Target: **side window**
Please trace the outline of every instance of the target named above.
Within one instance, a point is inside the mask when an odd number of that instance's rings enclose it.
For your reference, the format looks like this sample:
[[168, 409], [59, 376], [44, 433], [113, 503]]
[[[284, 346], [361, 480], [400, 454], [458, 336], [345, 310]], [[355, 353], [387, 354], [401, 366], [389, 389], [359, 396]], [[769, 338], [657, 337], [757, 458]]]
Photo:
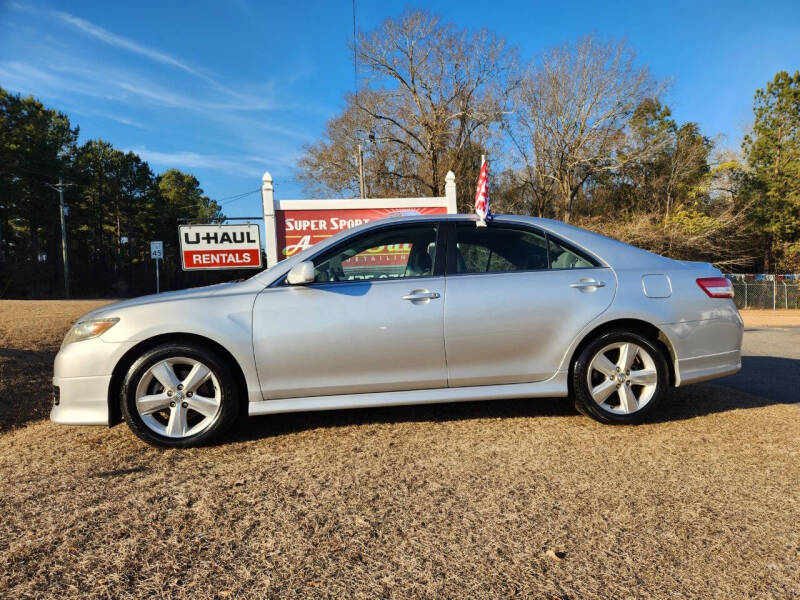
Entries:
[[558, 242], [552, 238], [549, 238], [550, 269], [559, 269], [590, 268], [597, 266], [596, 262], [582, 254]]
[[456, 225], [456, 273], [481, 273], [504, 272], [544, 269], [548, 269], [546, 239], [544, 235], [534, 231], [498, 226], [478, 227], [471, 223]]
[[385, 228], [348, 240], [333, 248], [314, 260], [315, 268], [315, 282], [348, 281], [432, 276], [435, 258], [437, 223], [424, 223], [422, 224]]

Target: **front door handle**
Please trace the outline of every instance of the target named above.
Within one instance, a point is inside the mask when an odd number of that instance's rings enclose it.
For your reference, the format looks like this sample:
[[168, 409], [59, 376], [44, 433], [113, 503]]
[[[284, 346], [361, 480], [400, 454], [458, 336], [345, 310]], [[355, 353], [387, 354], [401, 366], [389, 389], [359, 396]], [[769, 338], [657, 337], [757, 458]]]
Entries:
[[577, 282], [571, 283], [570, 286], [572, 288], [582, 289], [591, 288], [600, 288], [606, 285], [604, 282], [591, 279], [582, 279]]
[[417, 301], [423, 301], [440, 298], [440, 294], [437, 292], [431, 292], [427, 290], [414, 290], [408, 294], [403, 296], [401, 299], [414, 302]]

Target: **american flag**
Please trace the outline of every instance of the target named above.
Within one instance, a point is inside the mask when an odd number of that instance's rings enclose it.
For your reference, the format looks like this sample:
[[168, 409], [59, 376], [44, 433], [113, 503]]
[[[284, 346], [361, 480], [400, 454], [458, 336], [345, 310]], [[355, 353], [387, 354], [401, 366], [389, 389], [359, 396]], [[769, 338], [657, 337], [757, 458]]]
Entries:
[[490, 203], [488, 184], [488, 162], [484, 161], [482, 164], [478, 180], [475, 199], [475, 211], [479, 219], [478, 226], [485, 226], [487, 219], [491, 218]]

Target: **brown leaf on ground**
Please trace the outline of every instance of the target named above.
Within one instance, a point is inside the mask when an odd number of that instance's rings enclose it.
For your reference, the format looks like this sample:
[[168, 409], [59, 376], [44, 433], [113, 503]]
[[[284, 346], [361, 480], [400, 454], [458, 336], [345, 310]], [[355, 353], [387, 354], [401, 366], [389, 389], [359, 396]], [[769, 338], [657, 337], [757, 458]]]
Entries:
[[544, 553], [547, 557], [556, 562], [561, 562], [566, 556], [566, 552], [556, 551], [549, 549]]

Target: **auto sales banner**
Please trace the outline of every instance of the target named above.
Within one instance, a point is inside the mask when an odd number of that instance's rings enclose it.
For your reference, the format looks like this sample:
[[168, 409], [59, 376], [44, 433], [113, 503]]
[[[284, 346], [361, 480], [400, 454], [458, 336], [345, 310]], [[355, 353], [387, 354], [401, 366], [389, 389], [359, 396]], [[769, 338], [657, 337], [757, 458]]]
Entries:
[[[278, 251], [278, 260], [283, 260], [329, 237], [347, 229], [375, 220], [397, 215], [408, 215], [447, 214], [447, 207], [394, 208], [371, 208], [300, 210], [275, 210]], [[374, 260], [391, 260], [390, 255], [397, 253], [403, 253], [401, 249], [388, 248], [376, 253]]]
[[179, 225], [179, 235], [183, 270], [197, 270], [261, 268], [262, 264], [261, 242], [258, 225], [253, 224], [241, 225], [218, 225]]

